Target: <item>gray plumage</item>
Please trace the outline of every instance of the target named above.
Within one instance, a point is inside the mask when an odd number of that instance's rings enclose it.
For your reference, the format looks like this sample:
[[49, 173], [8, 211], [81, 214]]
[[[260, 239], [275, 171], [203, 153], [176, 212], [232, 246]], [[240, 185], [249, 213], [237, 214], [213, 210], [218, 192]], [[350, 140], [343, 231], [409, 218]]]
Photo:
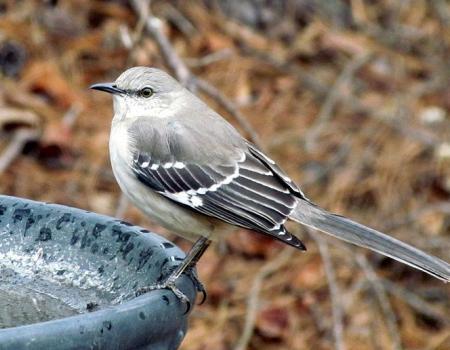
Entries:
[[311, 203], [299, 201], [295, 211], [291, 215], [291, 219], [308, 226], [329, 234], [344, 241], [372, 250], [425, 272], [445, 282], [450, 282], [450, 265], [446, 262], [385, 234], [365, 226], [352, 220], [342, 216], [330, 213]]
[[99, 84], [92, 87], [113, 93], [115, 110], [110, 141], [111, 160], [114, 172], [121, 188], [135, 204], [160, 224], [191, 239], [200, 235], [213, 238], [223, 233], [222, 222], [243, 227], [268, 235], [300, 249], [305, 249], [300, 240], [288, 232], [284, 226], [287, 219], [291, 219], [357, 245], [371, 249], [428, 273], [446, 282], [450, 280], [450, 264], [384, 234], [343, 217], [329, 213], [310, 202], [290, 179], [274, 162], [241, 136], [232, 126], [197, 97], [184, 88], [175, 80], [164, 72], [154, 68], [136, 67], [126, 71], [112, 84]]
[[[173, 118], [139, 118], [131, 123], [129, 129], [130, 142], [133, 150], [140, 152], [147, 153], [162, 163], [178, 161], [211, 164], [232, 165], [241, 157], [245, 142], [229, 124], [223, 120], [219, 120], [208, 114], [206, 109], [202, 110], [203, 104], [192, 106], [176, 113]], [[215, 129], [223, 130], [218, 134], [214, 133]], [[205, 143], [211, 146], [207, 148], [203, 147]], [[203, 125], [207, 125], [206, 132]], [[193, 119], [193, 123], [188, 122]]]

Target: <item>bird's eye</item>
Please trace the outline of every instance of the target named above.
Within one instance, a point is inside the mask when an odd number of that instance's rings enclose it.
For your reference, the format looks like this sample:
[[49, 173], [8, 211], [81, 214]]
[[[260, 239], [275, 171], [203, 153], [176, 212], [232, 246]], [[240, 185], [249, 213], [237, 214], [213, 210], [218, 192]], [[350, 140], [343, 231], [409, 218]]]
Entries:
[[146, 87], [141, 90], [140, 89], [139, 95], [143, 97], [148, 98], [152, 96], [154, 92], [152, 88], [148, 87]]

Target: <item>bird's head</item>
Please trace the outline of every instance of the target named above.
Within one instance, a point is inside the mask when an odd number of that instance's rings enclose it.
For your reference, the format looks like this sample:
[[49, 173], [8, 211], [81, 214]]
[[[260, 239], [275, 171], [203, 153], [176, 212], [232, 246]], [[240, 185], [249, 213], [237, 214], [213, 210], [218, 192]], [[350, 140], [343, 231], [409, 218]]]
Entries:
[[163, 118], [169, 116], [170, 111], [173, 110], [173, 105], [178, 99], [184, 89], [175, 79], [163, 71], [155, 68], [143, 67], [136, 67], [128, 69], [124, 72], [112, 83], [99, 83], [93, 85], [89, 88], [110, 93], [113, 95], [115, 117], [120, 120], [147, 117]]

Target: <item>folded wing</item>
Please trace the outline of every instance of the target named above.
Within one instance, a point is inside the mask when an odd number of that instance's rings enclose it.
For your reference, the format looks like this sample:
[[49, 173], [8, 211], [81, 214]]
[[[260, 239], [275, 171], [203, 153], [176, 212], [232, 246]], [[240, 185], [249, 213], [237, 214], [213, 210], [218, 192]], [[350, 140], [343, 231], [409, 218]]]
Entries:
[[136, 153], [133, 160], [133, 171], [137, 178], [143, 183], [162, 195], [197, 212], [220, 219], [228, 223], [269, 235], [290, 245], [303, 250], [306, 249], [299, 239], [289, 233], [283, 225], [296, 206], [297, 197], [304, 196], [274, 163], [250, 144], [248, 149], [242, 152], [241, 158], [233, 164], [222, 165], [218, 164], [196, 164], [192, 162], [183, 162], [177, 161], [166, 163], [162, 163], [145, 153]]

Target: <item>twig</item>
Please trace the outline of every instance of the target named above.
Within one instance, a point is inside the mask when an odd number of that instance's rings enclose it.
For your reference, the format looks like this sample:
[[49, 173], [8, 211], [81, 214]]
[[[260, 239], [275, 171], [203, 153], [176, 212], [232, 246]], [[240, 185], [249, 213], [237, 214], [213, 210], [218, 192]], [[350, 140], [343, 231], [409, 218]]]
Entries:
[[230, 101], [216, 88], [206, 81], [200, 79], [196, 79], [196, 83], [199, 89], [211, 97], [219, 103], [227, 112], [233, 116], [240, 125], [244, 131], [248, 134], [252, 141], [256, 145], [260, 148], [262, 147], [260, 139], [257, 133], [250, 124], [247, 120], [239, 111], [234, 104]]
[[131, 50], [133, 48], [134, 42], [132, 38], [131, 34], [128, 27], [127, 26], [122, 24], [122, 25], [119, 26], [119, 34], [121, 41], [123, 45], [127, 50]]
[[[388, 292], [394, 296], [404, 301], [405, 302], [416, 311], [425, 315], [443, 322], [448, 325], [450, 322], [450, 317], [415, 293], [401, 286], [386, 279], [376, 277], [377, 284], [383, 289], [383, 293]], [[373, 289], [373, 286], [367, 278], [364, 282], [357, 282], [351, 293], [353, 295], [362, 290], [369, 289]], [[369, 268], [370, 264], [368, 264]]]
[[364, 65], [369, 61], [373, 54], [369, 53], [357, 56], [346, 65], [332, 87], [321, 107], [318, 117], [307, 133], [304, 141], [305, 143], [305, 149], [308, 151], [312, 150], [316, 145], [316, 139], [324, 127], [331, 117], [334, 109], [336, 106], [342, 93], [341, 92], [342, 86], [351, 81], [355, 73]]
[[447, 29], [450, 24], [450, 13], [449, 9], [448, 4], [445, 0], [439, 0], [431, 2], [430, 3], [434, 11], [443, 24]]
[[[16, 131], [13, 136], [11, 141], [4, 151], [0, 156], [0, 174], [2, 174], [9, 166], [21, 153], [26, 143], [30, 141], [38, 139], [39, 133], [36, 129], [27, 129], [23, 128]], [[64, 115], [62, 119], [62, 124], [68, 129], [72, 128], [81, 111], [81, 107], [77, 105], [72, 105], [69, 109]], [[33, 116], [35, 114], [29, 114]]]
[[11, 141], [4, 151], [0, 156], [0, 176], [9, 166], [21, 153], [26, 143], [30, 141], [38, 138], [38, 133], [36, 130], [28, 129], [21, 129], [16, 131]]
[[262, 147], [257, 134], [243, 115], [238, 110], [234, 104], [230, 101], [216, 88], [207, 82], [203, 80], [196, 78], [178, 55], [165, 34], [162, 29], [162, 25], [161, 20], [154, 16], [150, 9], [150, 0], [133, 0], [131, 3], [135, 11], [139, 16], [140, 19], [145, 19], [145, 24], [147, 31], [151, 34], [158, 45], [162, 54], [166, 61], [168, 66], [174, 71], [176, 77], [182, 84], [195, 93], [197, 89], [201, 89], [205, 93], [215, 100], [234, 118], [257, 146]]
[[425, 349], [429, 350], [440, 350], [445, 349], [445, 348], [449, 343], [450, 345], [450, 330], [448, 330], [443, 332], [443, 334], [438, 336], [430, 341], [431, 344]]
[[446, 324], [450, 324], [450, 320], [449, 315], [444, 313], [426, 301], [421, 297], [415, 293], [392, 282], [382, 278], [381, 282], [386, 291], [404, 301], [414, 309], [419, 312], [425, 315], [442, 321]]
[[341, 139], [341, 144], [337, 150], [333, 153], [332, 158], [327, 160], [325, 165], [320, 169], [315, 172], [314, 176], [307, 178], [302, 182], [302, 188], [306, 189], [310, 186], [320, 183], [323, 179], [327, 177], [329, 173], [336, 170], [339, 166], [345, 159], [349, 153], [351, 148], [350, 143], [351, 142], [347, 142], [348, 137]]
[[341, 300], [339, 288], [336, 279], [336, 274], [331, 259], [327, 242], [319, 235], [314, 234], [311, 230], [308, 230], [310, 236], [318, 245], [319, 251], [323, 261], [327, 280], [330, 292], [332, 308], [333, 325], [333, 329], [335, 344], [335, 349], [340, 350], [345, 350], [346, 348], [343, 338], [343, 314], [340, 300]]
[[308, 310], [311, 314], [312, 319], [313, 319], [318, 332], [321, 333], [325, 334], [330, 331], [329, 330], [329, 324], [328, 320], [329, 318], [327, 314], [326, 316], [326, 312], [323, 308], [320, 303], [310, 303], [312, 304], [308, 305]]
[[[369, 117], [381, 122], [408, 138], [421, 143], [426, 146], [433, 147], [440, 144], [439, 138], [427, 131], [419, 129], [397, 120], [397, 118], [392, 118], [392, 113], [382, 111], [374, 110], [366, 106], [356, 97], [339, 94], [339, 101], [354, 113], [365, 114]], [[310, 74], [306, 72], [291, 62], [282, 62], [278, 59], [265, 52], [261, 52], [243, 44], [242, 47], [243, 52], [266, 63], [271, 65], [282, 72], [290, 74], [296, 77], [297, 81], [304, 87], [310, 90], [315, 94], [317, 99], [325, 99], [328, 93], [328, 87], [321, 83]], [[442, 85], [439, 76], [435, 85]], [[430, 88], [426, 91], [430, 92]]]
[[189, 67], [203, 67], [219, 61], [227, 59], [231, 57], [232, 55], [232, 50], [228, 48], [226, 48], [210, 54], [204, 56], [200, 58], [189, 58], [185, 59], [186, 62]]
[[235, 347], [234, 350], [246, 350], [254, 331], [255, 324], [259, 303], [259, 295], [263, 285], [264, 279], [266, 278], [279, 269], [289, 261], [295, 249], [286, 248], [274, 259], [265, 264], [260, 270], [254, 279], [252, 285], [247, 302], [247, 309], [244, 327], [242, 334]]
[[169, 2], [164, 2], [164, 14], [184, 35], [189, 37], [194, 35], [198, 33], [197, 29], [176, 7]]
[[1, 106], [0, 109], [0, 130], [3, 130], [5, 125], [10, 123], [15, 124], [25, 125], [31, 127], [36, 127], [39, 123], [39, 119], [38, 115], [34, 112], [29, 110], [25, 110], [17, 108], [5, 107]]
[[129, 29], [126, 25], [119, 25], [119, 36], [121, 40], [123, 45], [129, 52], [128, 58], [127, 60], [127, 64], [132, 64], [132, 56], [131, 54], [136, 46], [139, 42], [145, 29], [145, 17], [140, 15], [138, 21], [132, 34]]
[[145, 18], [145, 26], [148, 32], [152, 35], [159, 47], [162, 54], [166, 60], [169, 67], [174, 70], [174, 72], [178, 80], [185, 86], [189, 87], [189, 82], [191, 78], [191, 73], [184, 63], [177, 54], [175, 50], [168, 39], [162, 31], [162, 24], [161, 20], [154, 16], [151, 12], [150, 5], [151, 1], [147, 0], [133, 0], [131, 3], [136, 13], [138, 13], [140, 18]]
[[[365, 278], [369, 286], [374, 292], [382, 311], [383, 316], [386, 320], [388, 329], [393, 345], [393, 349], [402, 349], [401, 340], [399, 336], [400, 333], [398, 329], [396, 316], [383, 285], [365, 255], [351, 248], [345, 244], [339, 241], [333, 240], [331, 242], [349, 253], [348, 255], [354, 257], [356, 261], [363, 271]], [[363, 285], [359, 284], [355, 289], [356, 291], [361, 289]]]
[[393, 348], [397, 350], [402, 349], [402, 344], [401, 339], [399, 335], [400, 333], [397, 324], [397, 319], [393, 310], [390, 302], [387, 296], [384, 288], [372, 267], [367, 260], [366, 256], [360, 253], [356, 253], [356, 260], [362, 269], [367, 279], [377, 298], [382, 311], [387, 322], [386, 325], [390, 334], [390, 337], [393, 343]]
[[413, 222], [419, 218], [423, 215], [432, 212], [440, 212], [446, 214], [450, 214], [450, 202], [446, 201], [440, 201], [442, 202], [433, 203], [421, 208], [415, 210], [404, 217], [400, 219], [396, 220], [392, 220], [382, 226], [383, 231], [391, 231], [398, 227], [407, 225]]
[[67, 129], [71, 129], [75, 123], [82, 110], [81, 106], [74, 104], [67, 111], [64, 115], [62, 119], [62, 123]]

